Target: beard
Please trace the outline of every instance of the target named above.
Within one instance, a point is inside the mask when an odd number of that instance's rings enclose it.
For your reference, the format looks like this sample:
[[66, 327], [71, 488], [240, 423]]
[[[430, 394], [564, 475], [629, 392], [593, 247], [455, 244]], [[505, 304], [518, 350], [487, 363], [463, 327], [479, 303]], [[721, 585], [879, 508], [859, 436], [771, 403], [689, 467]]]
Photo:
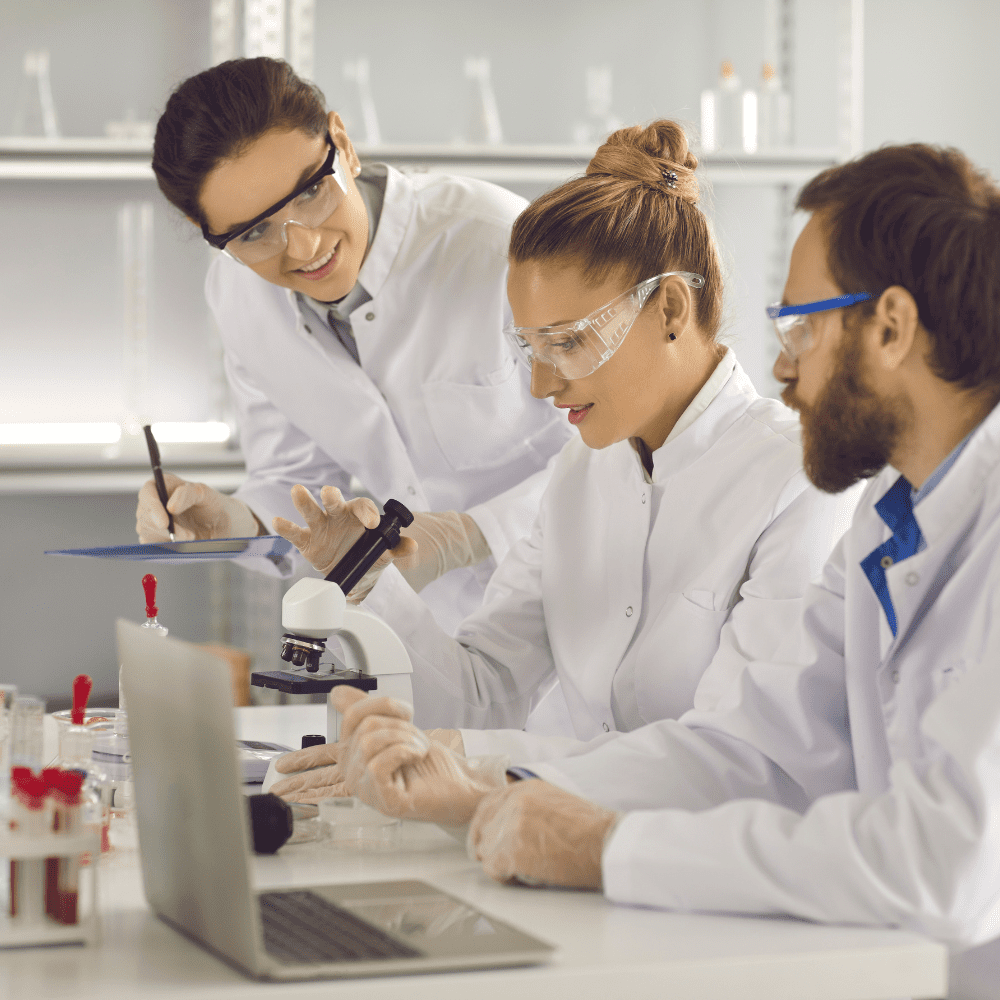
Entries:
[[799, 411], [803, 433], [803, 464], [808, 478], [820, 490], [833, 494], [841, 492], [861, 480], [875, 475], [888, 464], [901, 435], [908, 425], [910, 416], [907, 401], [882, 399], [867, 385], [862, 368], [860, 336], [853, 336], [845, 329], [846, 337], [836, 361], [836, 367], [816, 401], [808, 406], [796, 398], [792, 386], [781, 395], [786, 403]]

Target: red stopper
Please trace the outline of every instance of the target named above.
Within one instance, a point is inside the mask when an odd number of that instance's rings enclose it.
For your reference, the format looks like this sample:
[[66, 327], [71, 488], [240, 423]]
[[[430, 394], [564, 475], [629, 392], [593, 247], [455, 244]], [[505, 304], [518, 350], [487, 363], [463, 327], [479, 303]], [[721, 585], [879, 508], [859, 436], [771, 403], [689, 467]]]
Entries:
[[48, 784], [42, 778], [30, 773], [26, 775], [12, 773], [12, 780], [14, 795], [28, 810], [38, 810], [42, 808], [48, 793]]
[[82, 673], [74, 679], [72, 691], [73, 701], [71, 716], [71, 720], [74, 725], [82, 725], [84, 722], [86, 706], [93, 684], [91, 677]]
[[158, 609], [155, 604], [157, 579], [153, 574], [145, 574], [142, 579], [142, 585], [145, 593], [146, 607], [146, 617], [151, 618], [156, 617], [158, 613]]

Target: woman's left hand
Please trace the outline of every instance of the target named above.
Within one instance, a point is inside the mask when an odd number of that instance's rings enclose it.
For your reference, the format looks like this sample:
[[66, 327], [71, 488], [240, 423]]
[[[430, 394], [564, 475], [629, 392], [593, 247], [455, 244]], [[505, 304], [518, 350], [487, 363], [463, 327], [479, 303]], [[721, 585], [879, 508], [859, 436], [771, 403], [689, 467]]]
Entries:
[[[320, 495], [322, 506], [316, 503], [309, 491], [302, 485], [295, 485], [291, 492], [293, 503], [306, 522], [305, 528], [281, 517], [275, 517], [272, 523], [275, 532], [293, 543], [316, 570], [325, 576], [343, 557], [366, 529], [376, 527], [380, 519], [378, 509], [371, 499], [360, 497], [346, 502], [338, 488], [324, 485]], [[381, 573], [394, 559], [412, 557], [417, 553], [417, 542], [403, 535], [395, 548], [384, 553], [355, 586], [348, 597], [352, 603], [359, 603], [375, 585]]]

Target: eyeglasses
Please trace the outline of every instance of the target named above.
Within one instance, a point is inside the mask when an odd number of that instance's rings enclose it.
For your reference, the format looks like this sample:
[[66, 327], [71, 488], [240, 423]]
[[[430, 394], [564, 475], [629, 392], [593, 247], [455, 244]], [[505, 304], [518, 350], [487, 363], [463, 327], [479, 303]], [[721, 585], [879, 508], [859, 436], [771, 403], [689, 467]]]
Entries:
[[249, 222], [225, 234], [217, 235], [210, 233], [206, 224], [202, 225], [203, 236], [210, 245], [223, 251], [238, 261], [247, 265], [258, 264], [279, 254], [287, 247], [286, 227], [290, 224], [312, 229], [324, 222], [338, 209], [347, 194], [348, 183], [334, 142], [328, 133], [326, 138], [330, 148], [323, 165], [310, 177], [289, 194]]
[[810, 319], [811, 314], [847, 307], [875, 297], [869, 292], [860, 292], [797, 305], [772, 304], [766, 307], [767, 316], [773, 321], [776, 334], [784, 352], [794, 362], [813, 345], [813, 328]]
[[544, 327], [518, 327], [508, 323], [504, 330], [505, 335], [510, 339], [523, 363], [530, 368], [535, 361], [548, 364], [559, 377], [570, 380], [582, 378], [592, 373], [609, 359], [621, 344], [649, 298], [664, 278], [675, 275], [680, 277], [692, 288], [700, 289], [706, 284], [702, 275], [678, 271], [663, 273], [639, 283], [596, 311], [577, 321]]

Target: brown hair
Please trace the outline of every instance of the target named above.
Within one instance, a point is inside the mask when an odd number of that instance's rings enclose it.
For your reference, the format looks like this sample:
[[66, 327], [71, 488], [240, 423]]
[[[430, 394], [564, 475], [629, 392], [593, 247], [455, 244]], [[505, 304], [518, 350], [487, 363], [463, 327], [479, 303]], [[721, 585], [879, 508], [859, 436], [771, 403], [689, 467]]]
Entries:
[[314, 135], [324, 134], [328, 126], [324, 95], [315, 85], [299, 78], [285, 61], [264, 57], [228, 60], [185, 80], [172, 93], [156, 128], [152, 165], [159, 187], [168, 200], [199, 225], [206, 222], [198, 199], [206, 177], [221, 161], [238, 156], [245, 148], [269, 130], [303, 130]]
[[633, 126], [615, 131], [596, 152], [583, 177], [572, 180], [537, 198], [514, 222], [508, 258], [514, 263], [555, 260], [571, 261], [579, 265], [585, 281], [597, 285], [620, 273], [629, 286], [668, 270], [693, 271], [705, 277], [705, 287], [696, 294], [696, 318], [703, 332], [714, 338], [719, 330], [722, 310], [722, 279], [717, 253], [705, 216], [697, 206], [700, 188], [694, 174], [698, 159], [689, 151], [683, 129], [673, 121], [659, 119], [646, 127]]
[[[959, 150], [916, 144], [884, 147], [845, 164], [825, 170], [802, 188], [796, 207], [823, 214], [828, 236], [828, 268], [843, 292], [869, 292], [876, 295], [891, 286], [902, 286], [912, 295], [933, 345], [928, 362], [934, 374], [965, 389], [990, 388], [1000, 392], [1000, 189], [985, 172], [977, 170]], [[875, 301], [857, 306], [859, 320], [873, 316]]]

